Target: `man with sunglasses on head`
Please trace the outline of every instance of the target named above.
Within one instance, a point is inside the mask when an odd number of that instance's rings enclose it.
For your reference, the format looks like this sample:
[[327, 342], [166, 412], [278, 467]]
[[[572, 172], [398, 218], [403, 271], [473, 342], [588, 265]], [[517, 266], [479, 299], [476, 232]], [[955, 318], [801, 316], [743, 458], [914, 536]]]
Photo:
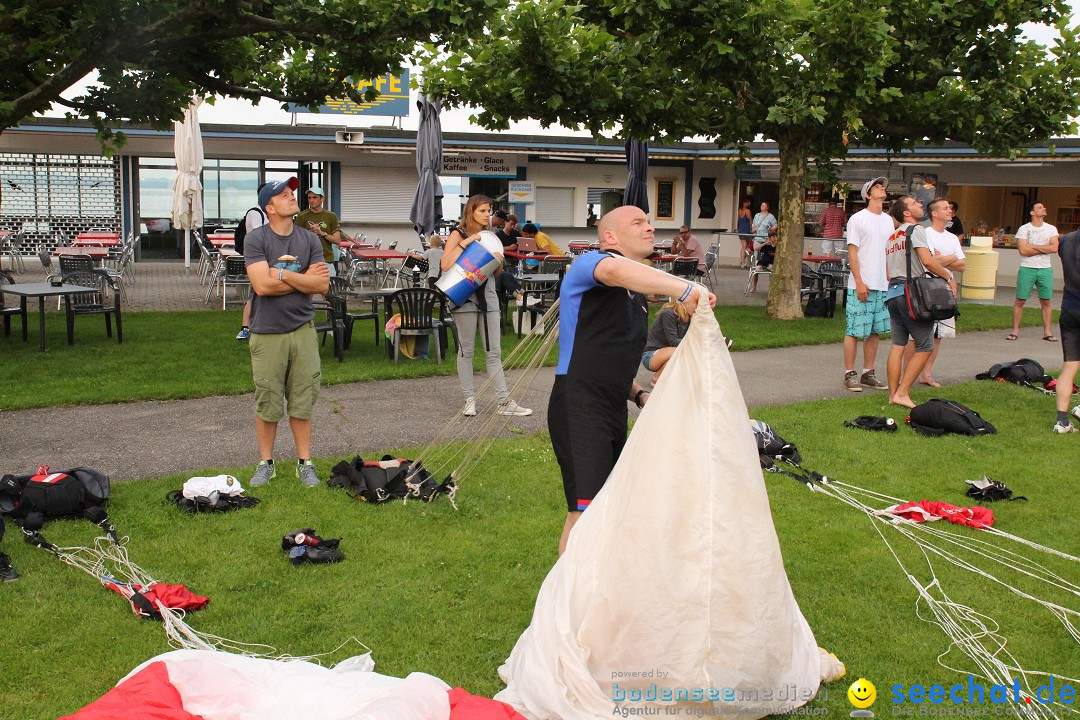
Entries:
[[344, 239], [341, 230], [338, 218], [336, 214], [324, 208], [325, 194], [321, 187], [315, 186], [307, 191], [306, 195], [308, 208], [297, 215], [296, 222], [299, 226], [316, 234], [320, 241], [323, 249], [325, 261], [329, 268], [331, 276], [336, 276], [335, 258], [335, 246], [339, 246]]

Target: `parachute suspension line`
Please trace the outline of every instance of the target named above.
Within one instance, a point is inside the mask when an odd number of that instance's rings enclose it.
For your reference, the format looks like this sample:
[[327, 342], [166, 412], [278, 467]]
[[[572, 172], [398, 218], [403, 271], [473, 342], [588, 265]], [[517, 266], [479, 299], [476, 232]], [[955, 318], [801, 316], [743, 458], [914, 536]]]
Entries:
[[[510, 389], [511, 396], [520, 395], [522, 391], [533, 386], [544, 361], [558, 339], [558, 308], [556, 303], [544, 316], [544, 324], [545, 332], [527, 345], [523, 340], [509, 356], [511, 362], [523, 362], [523, 371]], [[480, 464], [510, 420], [510, 416], [502, 416], [493, 412], [487, 417], [481, 432], [481, 440], [471, 444], [455, 470], [456, 476], [464, 477], [470, 474]]]
[[[1020, 573], [1041, 581], [1061, 590], [1080, 596], [1080, 585], [1067, 580], [1038, 563], [1018, 553], [985, 540], [980, 537], [971, 537], [947, 531], [930, 523], [914, 523], [901, 519], [897, 519], [928, 535], [939, 538], [942, 542], [954, 545]], [[1009, 540], [1079, 563], [1080, 559], [1068, 554], [992, 528], [981, 528], [982, 532], [1004, 539]], [[978, 574], [983, 574], [999, 583], [999, 580], [968, 563], [956, 559], [943, 552], [939, 554], [950, 562]], [[879, 494], [861, 490], [852, 486], [835, 482], [831, 484], [844, 486], [875, 497]], [[877, 511], [867, 508], [868, 511], [880, 515]], [[1018, 594], [1025, 596], [1020, 591], [1012, 590]]]
[[[488, 378], [478, 389], [475, 397], [486, 399], [477, 401], [477, 417], [466, 417], [459, 414], [442, 427], [430, 444], [419, 452], [415, 460], [436, 477], [451, 476], [458, 482], [475, 469], [514, 416], [499, 415], [491, 391], [492, 379]], [[533, 386], [546, 359], [557, 342], [559, 304], [557, 300], [540, 319], [545, 331], [528, 333], [503, 360], [504, 370], [518, 369], [522, 371], [509, 389], [512, 398]], [[411, 483], [418, 470], [405, 479]]]
[[[95, 537], [92, 547], [61, 547], [50, 544], [37, 532], [31, 533], [24, 531], [29, 542], [45, 550], [63, 562], [98, 580], [104, 587], [116, 590], [129, 599], [135, 592], [135, 586], [146, 588], [158, 582], [146, 571], [130, 560], [127, 544], [130, 539], [126, 536], [115, 540], [106, 536]], [[240, 642], [196, 630], [185, 622], [186, 613], [181, 609], [170, 609], [155, 597], [154, 602], [161, 617], [164, 630], [171, 646], [178, 649], [197, 649], [222, 651], [249, 656], [284, 661], [299, 660], [314, 661], [333, 654], [354, 641], [370, 653], [369, 648], [353, 636], [329, 652], [306, 656], [293, 656], [279, 652], [270, 645]]]
[[[1041, 704], [1032, 693], [1037, 677], [1050, 677], [1073, 683], [1079, 681], [1046, 672], [1025, 670], [1007, 648], [1007, 640], [999, 634], [999, 625], [990, 617], [951, 600], [936, 575], [931, 554], [964, 569], [987, 578], [1020, 596], [1040, 604], [1060, 619], [1071, 636], [1080, 643], [1080, 636], [1068, 617], [1080, 613], [1025, 593], [945, 549], [934, 545], [930, 539], [960, 547], [1019, 571], [1054, 587], [1076, 593], [1075, 585], [1064, 580], [1037, 563], [1010, 551], [997, 548], [984, 541], [890, 515], [883, 515], [854, 496], [860, 494], [877, 498], [889, 497], [840, 482], [831, 481], [810, 486], [864, 513], [909, 581], [917, 591], [916, 615], [924, 621], [937, 625], [950, 639], [950, 646], [936, 658], [940, 666], [963, 674], [970, 671], [949, 665], [945, 660], [954, 648], [964, 653], [982, 672], [972, 674], [991, 683], [1010, 686], [1014, 677], [1022, 678], [1024, 688], [1017, 703], [1011, 695], [1005, 699], [1025, 714], [1048, 719], [1060, 716], [1061, 709], [1076, 713], [1080, 711], [1057, 703]], [[891, 527], [912, 542], [922, 554], [931, 578], [929, 583], [920, 582], [906, 567], [882, 530], [883, 526]], [[1009, 561], [986, 552], [987, 548], [1014, 558]], [[1076, 559], [1048, 548], [1047, 551], [1071, 559]], [[1040, 547], [1033, 543], [1017, 539], [1024, 544]]]

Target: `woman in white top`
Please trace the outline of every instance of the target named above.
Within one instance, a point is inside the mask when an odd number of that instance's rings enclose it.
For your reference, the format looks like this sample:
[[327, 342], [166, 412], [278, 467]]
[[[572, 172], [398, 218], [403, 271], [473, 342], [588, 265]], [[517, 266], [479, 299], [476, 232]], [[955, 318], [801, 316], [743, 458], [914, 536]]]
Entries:
[[[462, 415], [473, 416], [477, 415], [473, 373], [473, 359], [478, 327], [482, 327], [487, 372], [491, 378], [498, 403], [496, 411], [500, 415], [523, 416], [531, 415], [533, 410], [522, 407], [510, 398], [501, 362], [501, 316], [494, 278], [489, 278], [477, 289], [476, 293], [452, 312], [458, 331], [459, 350], [457, 364], [458, 377], [466, 402]], [[448, 235], [440, 263], [443, 273], [451, 269], [468, 246], [480, 239], [480, 231], [489, 229], [491, 213], [491, 200], [483, 195], [475, 195], [469, 198], [462, 212], [461, 224]]]

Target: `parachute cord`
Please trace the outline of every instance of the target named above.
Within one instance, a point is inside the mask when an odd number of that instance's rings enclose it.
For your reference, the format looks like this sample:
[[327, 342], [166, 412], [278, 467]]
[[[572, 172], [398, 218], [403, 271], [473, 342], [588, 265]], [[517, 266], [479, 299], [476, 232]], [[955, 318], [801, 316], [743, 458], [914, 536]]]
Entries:
[[[450, 476], [458, 484], [476, 468], [514, 417], [498, 415], [496, 404], [490, 391], [494, 379], [489, 377], [480, 387], [474, 397], [488, 399], [476, 402], [478, 418], [466, 417], [459, 414], [445, 425], [427, 447], [418, 452], [414, 469], [405, 480], [411, 487], [422, 466], [435, 477]], [[503, 364], [506, 369], [523, 369], [509, 390], [512, 396], [520, 394], [533, 386], [546, 359], [557, 342], [559, 303], [557, 299], [540, 320], [544, 328], [543, 332], [529, 332], [505, 358]], [[451, 493], [451, 504], [456, 508], [456, 490]]]
[[[947, 657], [955, 648], [965, 654], [980, 670], [972, 674], [995, 684], [1010, 685], [1013, 677], [1019, 676], [1025, 689], [1017, 702], [1011, 695], [1005, 699], [1026, 714], [1048, 719], [1064, 710], [1077, 713], [1075, 709], [1056, 703], [1041, 704], [1031, 692], [1035, 678], [1050, 677], [1073, 683], [1078, 681], [1047, 672], [1023, 670], [1007, 648], [1007, 640], [999, 634], [999, 626], [993, 619], [949, 599], [934, 569], [932, 555], [989, 579], [1016, 594], [1040, 604], [1061, 620], [1069, 634], [1080, 643], [1080, 636], [1068, 617], [1078, 615], [1075, 611], [1033, 596], [1018, 589], [947, 550], [932, 544], [934, 540], [969, 550], [1056, 587], [1070, 591], [1075, 587], [1033, 561], [1007, 550], [1001, 550], [1002, 554], [1016, 558], [1011, 560], [989, 556], [985, 551], [987, 543], [979, 539], [964, 538], [959, 534], [894, 516], [884, 515], [863, 503], [855, 495], [887, 497], [842, 482], [818, 483], [818, 489], [865, 514], [904, 574], [917, 591], [916, 614], [920, 619], [938, 626], [950, 640], [950, 646], [936, 658], [940, 666], [956, 672], [969, 672], [947, 663]], [[919, 581], [906, 567], [882, 530], [887, 525], [912, 542], [922, 555], [932, 580], [925, 583]]]

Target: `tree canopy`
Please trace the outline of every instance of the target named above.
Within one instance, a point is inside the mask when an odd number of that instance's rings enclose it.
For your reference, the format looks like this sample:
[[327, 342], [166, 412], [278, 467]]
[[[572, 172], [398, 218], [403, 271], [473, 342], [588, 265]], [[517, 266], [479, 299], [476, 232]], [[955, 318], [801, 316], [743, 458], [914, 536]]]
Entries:
[[[768, 302], [769, 314], [783, 319], [801, 316], [800, 287], [805, 175], [811, 158], [828, 173], [831, 159], [843, 157], [849, 144], [865, 144], [897, 149], [919, 142], [962, 141], [983, 150], [1012, 155], [1029, 145], [1074, 130], [1080, 89], [1080, 49], [1065, 0], [914, 0], [892, 4], [822, 3], [811, 0], [680, 0], [552, 0], [542, 3], [520, 3], [491, 21], [485, 36], [428, 48], [425, 89], [453, 103], [482, 107], [476, 120], [492, 129], [505, 128], [510, 120], [534, 118], [546, 124], [585, 126], [597, 134], [619, 128], [620, 134], [641, 139], [677, 139], [705, 135], [723, 146], [743, 147], [760, 135], [778, 142], [781, 159], [781, 234]], [[1057, 27], [1060, 37], [1050, 49], [1022, 38], [1021, 25], [1035, 23]]]
[[[91, 120], [105, 145], [123, 140], [112, 131], [119, 122], [145, 123], [162, 129], [178, 118], [193, 95], [214, 95], [258, 100], [263, 97], [317, 107], [327, 97], [365, 98], [346, 78], [367, 79], [400, 67], [419, 41], [438, 42], [445, 34], [467, 35], [467, 17], [486, 14], [494, 0], [154, 0], [5, 0], [0, 22], [0, 131], [59, 102], [71, 115]], [[60, 95], [96, 70], [99, 81], [73, 99], [62, 99]]]

